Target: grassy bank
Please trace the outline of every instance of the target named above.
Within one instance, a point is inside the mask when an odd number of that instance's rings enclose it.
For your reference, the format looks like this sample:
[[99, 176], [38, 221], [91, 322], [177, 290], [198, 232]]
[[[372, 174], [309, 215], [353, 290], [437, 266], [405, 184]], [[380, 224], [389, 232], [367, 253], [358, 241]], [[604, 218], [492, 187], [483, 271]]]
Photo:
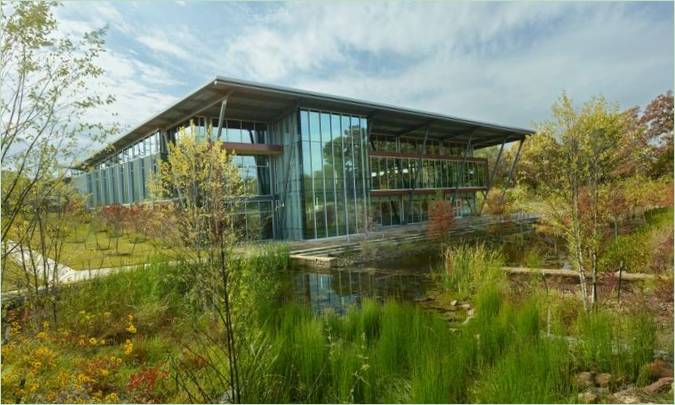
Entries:
[[[252, 378], [260, 380], [253, 384], [265, 389], [247, 392], [247, 402], [383, 402], [444, 403], [448, 402], [541, 403], [576, 401], [579, 388], [575, 386], [575, 373], [581, 370], [608, 372], [618, 379], [635, 381], [642, 367], [652, 359], [654, 325], [640, 315], [619, 318], [609, 313], [579, 314], [574, 321], [578, 339], [587, 343], [572, 344], [554, 334], [548, 336], [545, 331], [545, 305], [540, 299], [530, 298], [516, 304], [495, 286], [485, 286], [476, 295], [477, 316], [459, 331], [452, 331], [443, 319], [410, 304], [391, 302], [382, 305], [366, 300], [361, 307], [350, 310], [344, 317], [328, 314], [317, 316], [300, 307], [289, 305], [275, 311], [264, 327], [271, 340], [268, 349], [273, 360]], [[563, 325], [556, 312], [554, 322]], [[611, 328], [611, 335], [598, 333]], [[564, 332], [561, 327], [554, 327], [554, 332]]]
[[[17, 309], [5, 310], [2, 321], [9, 326], [9, 341], [2, 346], [2, 402], [55, 402], [59, 403], [100, 402], [182, 402], [188, 401], [172, 382], [173, 363], [189, 364], [196, 370], [202, 366], [189, 350], [201, 328], [216, 324], [211, 313], [200, 305], [200, 292], [195, 290], [190, 282], [188, 265], [171, 266], [156, 264], [143, 269], [121, 272], [62, 289], [54, 306], [37, 307], [29, 303]], [[270, 245], [230, 262], [231, 269], [254, 284], [266, 289], [270, 283], [263, 281], [288, 268], [288, 255], [285, 246]], [[269, 292], [249, 289], [241, 293], [249, 295], [252, 302]]]

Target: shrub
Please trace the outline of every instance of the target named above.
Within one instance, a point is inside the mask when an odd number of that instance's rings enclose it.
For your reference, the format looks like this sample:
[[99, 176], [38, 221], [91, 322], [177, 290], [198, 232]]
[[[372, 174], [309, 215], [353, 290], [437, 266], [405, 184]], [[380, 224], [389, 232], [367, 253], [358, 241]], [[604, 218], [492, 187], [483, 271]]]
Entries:
[[437, 239], [444, 240], [448, 238], [448, 233], [455, 223], [455, 210], [451, 202], [451, 201], [439, 199], [430, 202], [428, 208], [428, 216], [427, 233], [430, 239]]

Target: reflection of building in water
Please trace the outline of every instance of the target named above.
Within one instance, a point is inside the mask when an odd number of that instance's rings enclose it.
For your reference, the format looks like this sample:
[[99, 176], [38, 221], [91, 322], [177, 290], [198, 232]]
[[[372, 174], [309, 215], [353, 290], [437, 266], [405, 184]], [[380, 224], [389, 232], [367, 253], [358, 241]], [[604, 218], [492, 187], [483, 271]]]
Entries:
[[343, 313], [352, 305], [360, 303], [362, 298], [369, 297], [382, 301], [388, 298], [395, 298], [405, 300], [411, 300], [418, 297], [424, 292], [425, 284], [425, 276], [414, 274], [395, 274], [380, 272], [346, 271], [342, 270], [331, 273], [299, 272], [295, 279], [295, 296], [311, 306], [312, 311], [319, 313], [331, 309], [339, 313]]

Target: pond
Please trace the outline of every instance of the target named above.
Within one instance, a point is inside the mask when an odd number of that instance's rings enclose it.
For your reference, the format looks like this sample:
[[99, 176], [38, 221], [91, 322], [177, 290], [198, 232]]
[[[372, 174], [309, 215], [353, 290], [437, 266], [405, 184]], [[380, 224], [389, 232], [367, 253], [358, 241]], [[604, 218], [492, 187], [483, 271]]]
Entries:
[[[285, 300], [306, 304], [316, 313], [332, 310], [338, 313], [345, 313], [350, 306], [358, 304], [365, 298], [372, 298], [380, 302], [390, 298], [405, 301], [418, 301], [426, 297], [428, 291], [434, 288], [434, 283], [430, 276], [431, 270], [441, 264], [442, 259], [437, 246], [426, 245], [422, 247], [415, 247], [414, 252], [424, 251], [423, 254], [405, 254], [396, 256], [396, 252], [384, 253], [378, 262], [365, 265], [354, 265], [325, 270], [296, 265], [285, 277]], [[549, 268], [564, 268], [568, 266], [563, 255], [534, 235], [529, 235], [493, 240], [481, 240], [491, 248], [501, 251], [507, 266], [523, 266], [532, 265]], [[466, 243], [458, 239], [455, 243]]]
[[287, 274], [285, 282], [287, 294], [286, 299], [290, 301], [299, 302], [307, 305], [316, 313], [320, 313], [330, 310], [344, 314], [350, 306], [357, 305], [365, 298], [371, 298], [381, 302], [391, 298], [403, 301], [413, 301], [425, 298], [427, 290], [433, 286], [433, 282], [429, 276], [433, 263], [438, 260], [427, 255], [409, 257], [396, 264], [389, 263], [364, 266], [343, 267], [329, 270], [318, 270], [314, 268], [296, 266]]

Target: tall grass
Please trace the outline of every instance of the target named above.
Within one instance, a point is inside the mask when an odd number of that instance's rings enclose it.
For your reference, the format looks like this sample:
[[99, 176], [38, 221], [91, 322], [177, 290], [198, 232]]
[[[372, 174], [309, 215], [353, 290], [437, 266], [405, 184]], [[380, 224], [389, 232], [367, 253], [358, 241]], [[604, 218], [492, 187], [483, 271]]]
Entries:
[[656, 326], [652, 316], [642, 311], [635, 314], [615, 314], [603, 309], [599, 309], [593, 312], [580, 314], [576, 321], [575, 325], [578, 338], [578, 344], [576, 348], [582, 367], [599, 372], [609, 372], [617, 377], [622, 376], [632, 381], [636, 380], [642, 367], [652, 360], [656, 339]]
[[275, 343], [270, 348], [274, 362], [274, 371], [258, 378], [262, 380], [270, 378], [273, 385], [289, 387], [287, 392], [274, 400], [292, 402], [403, 402], [424, 403], [467, 402], [558, 402], [574, 399], [573, 372], [573, 359], [565, 339], [549, 338], [543, 334], [539, 301], [533, 298], [514, 305], [497, 286], [487, 285], [477, 295], [477, 316], [462, 330], [453, 333], [445, 320], [410, 304], [388, 301], [383, 306], [369, 300], [341, 317], [334, 314], [314, 315], [306, 308], [291, 304], [278, 309], [277, 323], [267, 323], [267, 332]]
[[473, 398], [474, 402], [487, 403], [549, 403], [568, 402], [572, 397], [574, 389], [571, 383], [571, 360], [566, 342], [559, 340], [541, 340], [530, 344], [519, 343], [509, 347], [504, 355], [498, 359], [494, 366], [486, 370], [476, 385]]
[[445, 252], [444, 257], [444, 266], [440, 272], [442, 284], [446, 289], [454, 291], [459, 295], [465, 297], [472, 295], [484, 285], [498, 282], [505, 278], [501, 269], [504, 262], [502, 255], [497, 250], [489, 249], [483, 244], [478, 244], [474, 246], [465, 244], [448, 248]]
[[[411, 402], [418, 403], [509, 402], [532, 403], [565, 402], [576, 399], [572, 374], [581, 369], [608, 372], [634, 381], [651, 358], [654, 345], [655, 327], [653, 320], [645, 313], [621, 317], [605, 311], [572, 313], [572, 330], [579, 336], [576, 345], [542, 332], [545, 316], [540, 295], [514, 302], [502, 287], [501, 257], [480, 246], [473, 248], [462, 246], [449, 250], [445, 258], [451, 261], [445, 284], [471, 295], [477, 315], [458, 331], [453, 331], [445, 319], [411, 304], [389, 301], [381, 304], [373, 300], [365, 300], [342, 316], [332, 313], [317, 315], [304, 306], [293, 304], [280, 305], [276, 297], [278, 273], [289, 265], [284, 248], [268, 247], [257, 254], [232, 260], [229, 265], [237, 271], [239, 285], [245, 287], [239, 298], [250, 303], [246, 343], [240, 358], [244, 385], [242, 400], [246, 402], [358, 402]], [[185, 267], [157, 264], [141, 270], [123, 272], [82, 284], [80, 288], [64, 291], [62, 315], [77, 317], [79, 311], [108, 311], [123, 317], [134, 311], [140, 333], [170, 325], [184, 314], [196, 312], [189, 294], [194, 294], [193, 287], [184, 275]], [[138, 355], [159, 362], [171, 343], [165, 337], [150, 337], [136, 346]], [[194, 329], [213, 328], [213, 317], [196, 315], [196, 319], [186, 319]], [[220, 384], [212, 384], [210, 390], [223, 389]], [[224, 362], [214, 365], [223, 369], [227, 367]]]

